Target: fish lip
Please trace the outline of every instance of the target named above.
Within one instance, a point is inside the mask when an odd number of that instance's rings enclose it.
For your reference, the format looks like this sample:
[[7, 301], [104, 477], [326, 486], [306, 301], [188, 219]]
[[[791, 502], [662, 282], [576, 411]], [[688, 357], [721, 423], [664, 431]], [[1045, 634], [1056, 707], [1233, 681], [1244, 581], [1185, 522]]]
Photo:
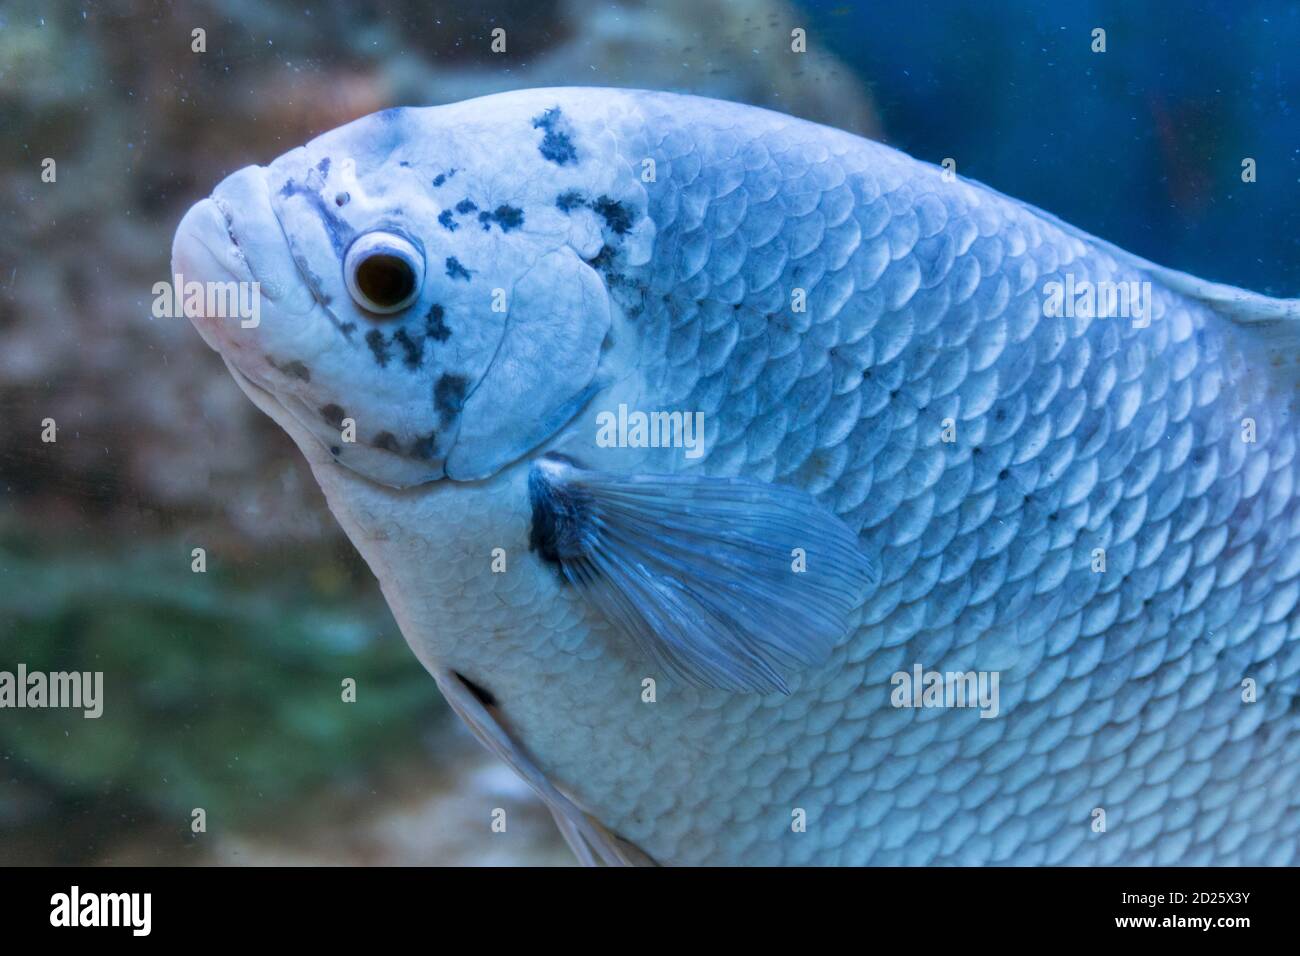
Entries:
[[[194, 203], [182, 218], [173, 239], [170, 264], [172, 280], [186, 281], [187, 272], [191, 279], [204, 282], [245, 282], [256, 281], [241, 251], [229, 233], [229, 219], [214, 201], [209, 197]], [[208, 346], [223, 355], [228, 350], [239, 351], [242, 347], [233, 337], [221, 334], [221, 318], [201, 313], [187, 316]]]

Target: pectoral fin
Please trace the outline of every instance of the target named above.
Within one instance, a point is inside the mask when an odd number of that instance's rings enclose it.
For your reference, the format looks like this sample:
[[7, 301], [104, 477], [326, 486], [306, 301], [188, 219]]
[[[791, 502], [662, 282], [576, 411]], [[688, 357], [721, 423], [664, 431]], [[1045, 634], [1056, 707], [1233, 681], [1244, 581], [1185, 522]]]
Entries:
[[788, 692], [787, 679], [792, 673], [824, 664], [836, 643], [848, 633], [851, 613], [879, 583], [878, 568], [860, 548], [856, 534], [809, 495], [799, 489], [736, 477], [616, 475], [584, 470], [556, 455], [535, 462], [528, 482], [533, 512], [533, 546], [666, 672], [694, 684], [735, 691]]

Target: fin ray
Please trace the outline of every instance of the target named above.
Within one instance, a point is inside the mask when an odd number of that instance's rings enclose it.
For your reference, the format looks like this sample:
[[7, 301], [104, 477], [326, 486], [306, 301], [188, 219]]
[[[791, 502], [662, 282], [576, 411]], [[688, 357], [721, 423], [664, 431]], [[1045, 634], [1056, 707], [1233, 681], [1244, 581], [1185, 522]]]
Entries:
[[[627, 634], [664, 671], [691, 684], [736, 691], [787, 692], [790, 673], [823, 665], [837, 641], [847, 634], [850, 614], [879, 582], [879, 571], [859, 546], [856, 533], [801, 489], [740, 478], [716, 478], [699, 475], [617, 475], [585, 470], [555, 455], [535, 462], [529, 483], [534, 513], [535, 542], [623, 633]], [[802, 549], [806, 567], [796, 569], [796, 549]]]

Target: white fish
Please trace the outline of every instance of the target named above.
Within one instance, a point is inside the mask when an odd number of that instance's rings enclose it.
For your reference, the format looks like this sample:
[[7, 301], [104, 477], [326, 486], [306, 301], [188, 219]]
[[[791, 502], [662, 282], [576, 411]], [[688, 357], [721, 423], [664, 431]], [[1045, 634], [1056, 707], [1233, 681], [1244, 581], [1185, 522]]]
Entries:
[[[372, 567], [409, 644], [477, 735], [533, 784], [584, 861], [675, 863], [1293, 863], [1300, 831], [1300, 714], [1292, 707], [1300, 664], [1300, 509], [1296, 509], [1295, 351], [1298, 305], [1206, 282], [1150, 264], [1010, 198], [858, 137], [760, 109], [690, 97], [603, 89], [545, 89], [368, 116], [224, 181], [180, 223], [172, 260], [186, 280], [260, 282], [260, 325], [200, 316], [194, 322], [247, 394], [300, 446], [340, 523]], [[682, 430], [702, 412], [703, 436], [691, 458]]]

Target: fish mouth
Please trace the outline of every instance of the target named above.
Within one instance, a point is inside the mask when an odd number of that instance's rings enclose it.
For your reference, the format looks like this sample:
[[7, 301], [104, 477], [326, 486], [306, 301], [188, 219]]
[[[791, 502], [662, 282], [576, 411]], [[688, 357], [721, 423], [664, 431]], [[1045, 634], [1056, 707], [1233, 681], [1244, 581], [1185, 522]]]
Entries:
[[[295, 295], [289, 278], [297, 275], [281, 225], [272, 212], [265, 170], [251, 165], [232, 174], [220, 183], [211, 195], [193, 205], [179, 223], [172, 244], [172, 281], [177, 284], [176, 297], [186, 303], [184, 312], [208, 345], [240, 366], [246, 374], [257, 378], [256, 365], [265, 358], [257, 353], [262, 305], [273, 305], [280, 312], [302, 313], [301, 294]], [[188, 293], [199, 292], [202, 305], [196, 309], [189, 308]], [[219, 293], [233, 283], [235, 295], [223, 297]], [[232, 209], [239, 209], [238, 225]]]
[[270, 197], [266, 168], [249, 166], [229, 176], [210, 195], [190, 208], [178, 225], [172, 247], [172, 278], [175, 283], [206, 289], [223, 283], [241, 287], [241, 303], [256, 303], [256, 317], [212, 311], [209, 299], [197, 310], [186, 308], [185, 313], [206, 343], [220, 355], [232, 377], [251, 401], [291, 436], [312, 465], [335, 464], [373, 483], [398, 489], [446, 478], [444, 459], [416, 459], [368, 442], [366, 436], [343, 440], [338, 429], [322, 419], [321, 408], [336, 398], [318, 398], [275, 362], [276, 343], [305, 336], [302, 329], [338, 327], [304, 281]]

